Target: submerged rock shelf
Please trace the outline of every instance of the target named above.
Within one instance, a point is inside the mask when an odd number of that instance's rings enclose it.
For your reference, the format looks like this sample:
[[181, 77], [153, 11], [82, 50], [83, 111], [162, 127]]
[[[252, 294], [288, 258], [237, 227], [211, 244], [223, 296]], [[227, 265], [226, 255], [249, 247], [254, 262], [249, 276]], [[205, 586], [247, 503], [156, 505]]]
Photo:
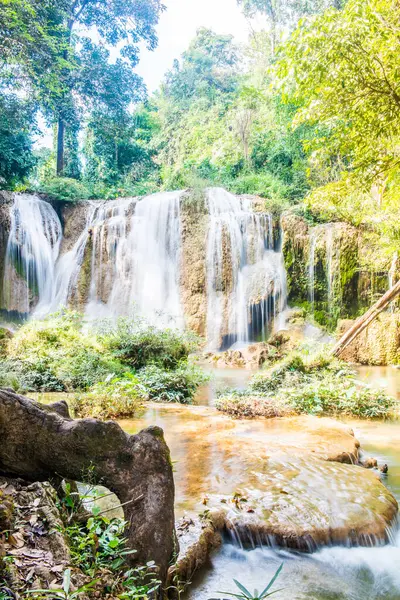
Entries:
[[331, 419], [307, 416], [265, 420], [240, 421], [218, 414], [211, 407], [151, 406], [142, 420], [121, 422], [125, 430], [133, 431], [145, 424], [156, 423], [164, 428], [172, 457], [176, 462], [176, 512], [180, 519], [177, 526], [181, 550], [177, 566], [181, 579], [189, 580], [194, 570], [205, 564], [211, 551], [220, 545], [226, 533], [240, 546], [250, 547], [261, 546], [285, 547], [309, 552], [326, 545], [370, 546], [388, 543], [398, 508], [396, 500], [379, 479], [378, 474], [356, 465], [359, 458], [359, 445], [351, 429]]

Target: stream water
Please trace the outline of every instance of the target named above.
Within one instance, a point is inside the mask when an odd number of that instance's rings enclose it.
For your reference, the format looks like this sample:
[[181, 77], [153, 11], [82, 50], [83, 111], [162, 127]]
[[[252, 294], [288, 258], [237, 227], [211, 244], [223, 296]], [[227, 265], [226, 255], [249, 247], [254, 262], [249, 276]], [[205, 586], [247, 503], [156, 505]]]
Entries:
[[[251, 481], [251, 472], [254, 467], [254, 456], [263, 457], [263, 446], [269, 449], [301, 454], [306, 436], [310, 434], [307, 421], [281, 419], [237, 421], [219, 413], [212, 406], [217, 389], [229, 386], [244, 387], [251, 373], [244, 370], [213, 369], [214, 376], [210, 383], [199, 390], [195, 406], [169, 405], [148, 405], [145, 413], [138, 419], [121, 421], [121, 427], [133, 434], [145, 426], [156, 424], [163, 428], [170, 448], [175, 470], [177, 516], [205, 509], [201, 501], [209, 494], [232, 494], [245, 481]], [[250, 589], [263, 589], [282, 561], [284, 565], [277, 587], [284, 588], [273, 596], [280, 600], [400, 600], [400, 535], [395, 532], [391, 543], [383, 546], [349, 548], [338, 546], [326, 547], [310, 554], [263, 546], [248, 550], [241, 548], [228, 539], [210, 559], [208, 567], [195, 574], [187, 595], [187, 600], [205, 600], [224, 596], [218, 590], [235, 592], [233, 578], [237, 579]], [[377, 458], [379, 463], [387, 463], [390, 471], [382, 480], [400, 502], [400, 421], [388, 422], [357, 420], [345, 420], [352, 427], [365, 455]], [[398, 396], [400, 389], [400, 372], [392, 368], [368, 368], [359, 369], [359, 377]], [[321, 485], [317, 473], [310, 472], [309, 480], [304, 482], [304, 493], [312, 493], [313, 486]]]

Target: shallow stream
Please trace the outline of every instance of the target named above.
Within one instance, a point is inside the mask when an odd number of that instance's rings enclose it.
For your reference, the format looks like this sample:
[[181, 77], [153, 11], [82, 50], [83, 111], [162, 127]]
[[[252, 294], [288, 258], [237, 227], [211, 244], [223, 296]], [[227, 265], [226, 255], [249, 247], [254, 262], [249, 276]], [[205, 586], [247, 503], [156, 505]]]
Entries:
[[[177, 516], [204, 509], [202, 501], [209, 494], [231, 494], [245, 481], [250, 481], [255, 457], [264, 460], [262, 448], [266, 447], [276, 453], [287, 452], [301, 460], [301, 454], [310, 436], [318, 449], [323, 451], [324, 437], [307, 420], [287, 419], [236, 421], [217, 412], [212, 406], [217, 389], [229, 386], [244, 387], [252, 372], [236, 369], [217, 369], [212, 381], [198, 392], [197, 406], [165, 405], [150, 404], [140, 419], [121, 421], [121, 427], [133, 434], [145, 426], [156, 424], [163, 427], [175, 466], [176, 500]], [[284, 588], [273, 596], [278, 600], [400, 600], [400, 532], [394, 531], [392, 543], [384, 546], [352, 548], [333, 546], [308, 554], [263, 546], [246, 551], [228, 540], [211, 558], [209, 566], [195, 575], [187, 596], [187, 600], [203, 600], [225, 597], [217, 591], [236, 591], [233, 582], [234, 577], [251, 590], [264, 588], [280, 564], [285, 564], [275, 588]], [[352, 427], [365, 455], [377, 458], [380, 464], [388, 463], [389, 474], [382, 479], [400, 503], [400, 421], [382, 422], [349, 419], [345, 422]], [[400, 397], [400, 371], [390, 368], [370, 368], [359, 370], [359, 377]], [[310, 470], [311, 475], [304, 485], [304, 492], [319, 484], [317, 476]], [[335, 494], [333, 485], [332, 502]], [[250, 447], [254, 456], [250, 457]]]

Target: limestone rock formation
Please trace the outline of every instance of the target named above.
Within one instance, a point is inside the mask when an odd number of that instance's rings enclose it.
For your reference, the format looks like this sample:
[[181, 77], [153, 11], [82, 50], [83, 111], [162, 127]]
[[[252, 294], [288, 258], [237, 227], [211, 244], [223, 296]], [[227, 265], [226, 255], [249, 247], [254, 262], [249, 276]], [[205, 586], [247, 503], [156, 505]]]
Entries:
[[[387, 312], [379, 315], [341, 354], [341, 358], [346, 361], [365, 365], [371, 365], [382, 366], [400, 363], [400, 314]], [[347, 319], [339, 322], [337, 332], [339, 338], [353, 325], [354, 321]]]
[[313, 310], [315, 319], [323, 324], [335, 325], [338, 317], [354, 317], [371, 306], [371, 299], [387, 290], [390, 261], [379, 248], [379, 240], [371, 234], [341, 222], [313, 225], [309, 224], [305, 219], [288, 210], [282, 217], [283, 241], [283, 250], [287, 272], [289, 299], [294, 304], [308, 304]]

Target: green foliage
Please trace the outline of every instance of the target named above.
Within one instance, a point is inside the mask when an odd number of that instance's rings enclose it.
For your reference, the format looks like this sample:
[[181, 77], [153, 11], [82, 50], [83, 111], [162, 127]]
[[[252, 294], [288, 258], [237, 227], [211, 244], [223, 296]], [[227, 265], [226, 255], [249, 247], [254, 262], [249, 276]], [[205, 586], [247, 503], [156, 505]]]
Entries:
[[365, 418], [387, 418], [393, 410], [395, 404], [394, 400], [382, 391], [374, 389], [356, 380], [353, 373], [347, 364], [331, 357], [328, 348], [317, 352], [304, 348], [293, 353], [269, 370], [255, 375], [252, 379], [247, 390], [222, 393], [217, 402], [218, 409], [236, 416], [247, 417], [261, 416], [270, 417], [293, 412], [300, 413], [339, 415], [348, 415]]
[[38, 187], [40, 191], [49, 195], [57, 200], [66, 201], [71, 201], [84, 200], [90, 198], [91, 194], [87, 186], [81, 182], [67, 177], [51, 177], [43, 180]]
[[205, 382], [208, 378], [202, 370], [195, 365], [182, 362], [173, 371], [166, 371], [155, 365], [150, 365], [140, 370], [138, 376], [143, 387], [150, 400], [158, 402], [177, 402], [186, 404], [191, 402], [197, 389], [200, 384]]
[[187, 362], [187, 356], [199, 346], [199, 339], [191, 333], [182, 333], [171, 329], [163, 330], [147, 325], [144, 321], [120, 318], [117, 322], [103, 321], [89, 329], [84, 323], [82, 315], [71, 311], [65, 311], [50, 316], [43, 320], [32, 320], [19, 328], [13, 337], [7, 337], [0, 366], [0, 385], [24, 391], [80, 391], [71, 402], [76, 417], [93, 417], [102, 419], [132, 417], [138, 413], [145, 399], [160, 401], [187, 403], [191, 401], [199, 385], [208, 378], [196, 365]]
[[126, 549], [126, 539], [124, 535], [126, 524], [123, 520], [116, 518], [110, 520], [103, 516], [92, 516], [84, 526], [80, 525], [72, 525], [66, 528], [66, 533], [70, 543], [71, 557], [73, 565], [79, 568], [85, 573], [93, 577], [97, 570], [102, 567], [114, 570], [118, 569], [124, 564], [126, 557], [134, 552]]
[[103, 323], [100, 330], [100, 338], [105, 347], [118, 359], [136, 369], [140, 369], [149, 363], [153, 363], [163, 368], [170, 369], [177, 367], [181, 360], [186, 359], [190, 353], [195, 351], [199, 345], [199, 338], [190, 332], [183, 333], [172, 329], [166, 329], [162, 330], [154, 326], [149, 325], [141, 319], [135, 319], [119, 318], [116, 325], [107, 321]]
[[67, 527], [65, 531], [70, 543], [72, 563], [87, 575], [93, 577], [105, 569], [112, 572], [114, 581], [111, 588], [105, 591], [124, 600], [132, 600], [140, 598], [146, 598], [159, 588], [160, 582], [157, 578], [154, 562], [149, 562], [145, 565], [126, 570], [126, 558], [136, 552], [126, 548], [126, 540], [125, 536], [126, 522], [120, 519], [116, 518], [110, 520], [103, 516], [92, 516], [85, 525], [74, 525]]
[[4, 94], [0, 93], [0, 186], [13, 189], [17, 183], [24, 180], [29, 174], [35, 163], [35, 159], [32, 152], [32, 135], [35, 130], [34, 126], [35, 120], [33, 107], [29, 102], [19, 99], [15, 94]]
[[314, 414], [349, 415], [364, 418], [386, 418], [394, 408], [394, 400], [382, 391], [356, 385], [353, 381], [339, 380], [338, 376], [325, 376], [322, 381], [311, 382], [307, 385], [297, 389], [293, 387], [288, 394], [288, 401], [296, 411]]
[[288, 197], [288, 191], [287, 187], [280, 179], [269, 173], [254, 173], [240, 175], [228, 184], [229, 190], [236, 194], [254, 194], [265, 198], [276, 199]]
[[239, 590], [241, 594], [237, 594], [230, 592], [218, 592], [222, 594], [227, 594], [229, 597], [234, 598], [241, 600], [263, 600], [268, 597], [281, 590], [270, 591], [275, 582], [279, 576], [281, 572], [283, 567], [283, 562], [277, 570], [272, 578], [262, 592], [258, 592], [255, 588], [253, 595], [245, 586], [235, 579], [233, 580], [236, 586]]
[[63, 576], [63, 581], [62, 588], [38, 589], [31, 590], [26, 593], [34, 597], [38, 595], [52, 598], [54, 600], [74, 600], [87, 592], [97, 584], [98, 580], [94, 580], [78, 588], [73, 591], [71, 584], [71, 569], [65, 569]]
[[71, 403], [71, 407], [75, 416], [80, 418], [89, 417], [103, 419], [132, 418], [139, 412], [142, 407], [142, 402], [146, 397], [145, 389], [139, 378], [127, 372], [123, 378], [114, 378], [95, 384], [90, 390], [84, 394], [80, 394], [75, 396]]
[[43, 320], [32, 320], [19, 328], [7, 345], [7, 360], [3, 368], [3, 373], [8, 363], [13, 362], [15, 373], [21, 373], [20, 388], [27, 391], [52, 391], [85, 390], [96, 383], [104, 380], [111, 374], [123, 374], [127, 369], [109, 353], [108, 354], [93, 334], [82, 332], [83, 323], [82, 316], [77, 313], [67, 311], [52, 315]]

